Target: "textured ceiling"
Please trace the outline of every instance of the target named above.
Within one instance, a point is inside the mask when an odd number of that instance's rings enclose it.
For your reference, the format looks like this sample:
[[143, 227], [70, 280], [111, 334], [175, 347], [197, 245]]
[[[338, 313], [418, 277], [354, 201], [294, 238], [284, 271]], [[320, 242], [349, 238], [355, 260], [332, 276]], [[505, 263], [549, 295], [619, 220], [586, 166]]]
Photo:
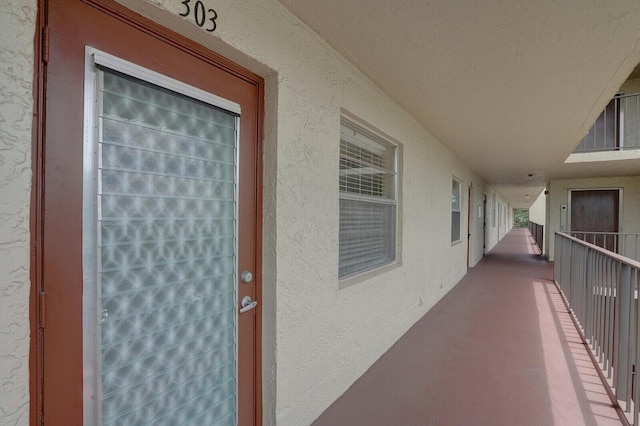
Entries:
[[584, 166], [563, 164], [566, 158], [640, 60], [640, 1], [539, 0], [535, 1], [497, 0], [478, 1], [424, 0], [279, 0], [284, 5], [391, 96], [487, 182], [492, 185], [515, 206], [524, 206], [530, 193], [533, 200], [549, 179], [559, 177], [640, 174], [639, 161], [613, 166], [609, 162]]

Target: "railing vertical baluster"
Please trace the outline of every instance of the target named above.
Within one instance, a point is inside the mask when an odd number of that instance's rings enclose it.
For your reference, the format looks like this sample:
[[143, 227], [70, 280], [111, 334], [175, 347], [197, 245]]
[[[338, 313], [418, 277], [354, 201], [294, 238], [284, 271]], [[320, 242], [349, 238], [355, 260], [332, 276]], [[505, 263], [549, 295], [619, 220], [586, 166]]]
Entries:
[[602, 311], [603, 307], [601, 294], [602, 282], [601, 274], [602, 275], [601, 257], [596, 251], [595, 256], [595, 266], [596, 272], [594, 281], [596, 286], [595, 288], [597, 308], [595, 322], [596, 320], [595, 329], [596, 333], [594, 351], [600, 363], [602, 361], [601, 356], [602, 352], [601, 349], [603, 322], [603, 316]]
[[610, 299], [609, 276], [608, 259], [603, 257], [603, 280], [602, 284], [604, 293], [604, 301], [605, 305], [604, 320], [603, 343], [603, 365], [607, 373], [607, 377], [610, 379], [608, 362], [609, 360], [609, 348], [610, 326]]
[[[618, 284], [616, 279], [616, 284], [614, 288], [614, 295], [613, 302], [614, 300], [613, 311], [613, 343], [620, 343], [620, 321], [618, 321], [620, 316], [620, 308], [618, 305], [621, 299]], [[615, 366], [616, 372], [620, 369], [619, 355], [620, 349], [618, 345], [612, 344], [611, 363]], [[613, 378], [613, 387], [618, 391], [618, 375], [614, 373]], [[618, 395], [616, 391], [616, 398]]]
[[635, 97], [636, 103], [636, 122], [635, 120], [636, 126], [636, 131], [632, 132], [636, 137], [636, 138], [635, 142], [633, 146], [640, 146], [638, 142], [637, 135], [637, 129], [640, 117], [640, 99], [639, 97]]
[[575, 282], [576, 278], [575, 269], [575, 264], [578, 258], [578, 250], [574, 248], [574, 243], [570, 241], [570, 257], [571, 261], [568, 266], [569, 266], [569, 293], [570, 297], [569, 298], [570, 308], [575, 315], [576, 304], [575, 295]]
[[559, 283], [561, 282], [561, 278], [560, 274], [563, 257], [561, 253], [562, 238], [556, 237], [554, 240], [554, 253], [556, 253], [556, 258], [554, 262], [554, 280]]
[[574, 315], [577, 319], [580, 323], [580, 302], [579, 280], [580, 282], [579, 266], [581, 255], [581, 247], [575, 244], [572, 244], [572, 253], [571, 272], [572, 296], [571, 304]]
[[580, 298], [579, 302], [580, 306], [580, 323], [583, 328], [586, 322], [586, 296], [587, 298], [586, 289], [586, 272], [587, 250], [585, 246], [579, 246], [580, 250], [579, 275], [580, 273], [579, 287], [580, 285], [579, 292]]
[[629, 378], [631, 371], [629, 363], [630, 357], [630, 340], [629, 342], [632, 292], [631, 281], [631, 267], [627, 265], [619, 265], [616, 269], [618, 273], [616, 305], [617, 316], [616, 325], [616, 338], [617, 344], [613, 346], [616, 348], [617, 356], [614, 358], [616, 362], [616, 372], [614, 384], [617, 390], [617, 395], [618, 399], [624, 402], [625, 411], [629, 411], [629, 407], [630, 383]]
[[606, 261], [608, 294], [607, 300], [608, 298], [607, 327], [607, 352], [606, 356], [608, 377], [611, 379], [613, 376], [613, 367], [612, 362], [614, 358], [614, 341], [615, 337], [614, 333], [615, 323], [615, 304], [614, 300], [615, 296], [615, 289], [613, 285], [613, 261], [607, 257]]
[[576, 315], [578, 318], [578, 322], [582, 325], [584, 320], [583, 311], [583, 299], [584, 295], [583, 278], [583, 271], [581, 267], [584, 262], [584, 252], [583, 247], [576, 245], [577, 253], [577, 262], [575, 262], [575, 274], [576, 278], [575, 280], [574, 287], [576, 295], [576, 302], [577, 310]]
[[633, 384], [633, 424], [637, 426], [639, 422], [638, 418], [640, 415], [640, 372], [637, 370], [640, 365], [640, 325], [638, 313], [638, 292], [640, 284], [640, 271], [636, 270], [634, 271], [633, 292], [633, 321], [635, 328], [634, 337], [635, 335], [635, 352], [633, 357], [631, 358], [635, 360], [633, 367], [634, 369]]
[[603, 331], [602, 340], [601, 344], [603, 353], [602, 360], [603, 364], [603, 368], [607, 371], [607, 358], [608, 354], [609, 328], [609, 299], [608, 294], [609, 290], [608, 285], [608, 276], [607, 259], [603, 257], [602, 262], [602, 280], [601, 285], [603, 293], [603, 302], [604, 306], [603, 311]]
[[571, 296], [570, 287], [570, 272], [571, 250], [571, 246], [572, 242], [569, 240], [562, 240], [562, 255], [568, 262], [562, 262], [561, 267], [562, 267], [561, 274], [561, 278], [564, 286], [563, 290], [565, 291], [565, 296], [569, 301]]
[[636, 334], [637, 298], [636, 284], [637, 276], [637, 270], [628, 265], [621, 264], [629, 268], [629, 313], [628, 320], [629, 328], [628, 333], [629, 339], [628, 362], [628, 388], [629, 412], [631, 412], [635, 388], [633, 382], [635, 377], [636, 367], [635, 359], [636, 355], [636, 343], [635, 338]]
[[606, 275], [605, 260], [603, 256], [600, 256], [599, 263], [600, 272], [599, 275], [599, 284], [598, 284], [600, 300], [600, 335], [598, 343], [599, 347], [599, 360], [604, 366], [605, 360], [605, 352], [606, 336], [605, 332], [606, 328], [606, 310], [607, 306], [606, 301], [606, 281], [605, 277]]
[[592, 342], [593, 340], [593, 322], [594, 314], [593, 316], [594, 305], [593, 282], [594, 269], [593, 260], [593, 252], [587, 249], [585, 271], [586, 271], [585, 284], [586, 310], [586, 314], [584, 323], [585, 335], [585, 340]]
[[588, 286], [587, 282], [588, 278], [588, 269], [589, 251], [587, 247], [583, 247], [583, 251], [582, 274], [582, 286], [583, 320], [583, 327], [588, 323], [589, 315], [588, 309], [590, 296], [588, 290]]

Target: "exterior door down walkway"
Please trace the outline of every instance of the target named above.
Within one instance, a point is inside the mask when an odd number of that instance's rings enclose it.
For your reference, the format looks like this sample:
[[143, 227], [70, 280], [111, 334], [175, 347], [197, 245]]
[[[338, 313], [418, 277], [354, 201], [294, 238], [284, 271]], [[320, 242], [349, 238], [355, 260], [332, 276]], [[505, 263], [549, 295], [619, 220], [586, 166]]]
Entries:
[[342, 396], [316, 420], [315, 425], [577, 425], [621, 425], [620, 421], [554, 284], [552, 266], [542, 258], [528, 230], [514, 229], [444, 298], [417, 323]]

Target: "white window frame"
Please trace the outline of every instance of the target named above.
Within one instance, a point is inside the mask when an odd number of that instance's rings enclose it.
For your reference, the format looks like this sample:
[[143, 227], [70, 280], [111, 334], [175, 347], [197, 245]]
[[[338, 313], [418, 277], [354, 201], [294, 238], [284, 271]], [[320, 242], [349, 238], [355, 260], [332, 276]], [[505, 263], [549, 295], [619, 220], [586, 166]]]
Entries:
[[[452, 177], [451, 208], [451, 241], [452, 245], [458, 243], [462, 241], [462, 189], [462, 183], [458, 178]], [[454, 240], [454, 214], [457, 213], [457, 224], [458, 238]], [[454, 185], [458, 186], [457, 187], [457, 208], [455, 202]]]
[[497, 204], [497, 198], [495, 193], [492, 193], [491, 200], [491, 211], [492, 227], [496, 228], [497, 224], [497, 217], [498, 213]]
[[[399, 242], [400, 229], [399, 210], [399, 189], [400, 145], [392, 141], [390, 137], [348, 114], [343, 111], [340, 123], [340, 147], [344, 141], [351, 143], [355, 142], [365, 147], [369, 143], [387, 148], [391, 150], [390, 168], [385, 170], [391, 175], [388, 187], [389, 194], [385, 197], [379, 196], [372, 196], [345, 191], [345, 187], [339, 186], [339, 201], [354, 201], [380, 205], [392, 206], [393, 222], [393, 234], [389, 239], [392, 245], [389, 259], [378, 264], [343, 274], [339, 265], [338, 274], [341, 288], [354, 284], [368, 278], [372, 275], [381, 273], [391, 267], [395, 267], [399, 262], [400, 257]], [[341, 162], [347, 158], [341, 151], [340, 158]], [[339, 207], [341, 220], [342, 220], [343, 208]], [[339, 233], [339, 247], [342, 240], [342, 234]], [[338, 170], [341, 175], [344, 171]]]

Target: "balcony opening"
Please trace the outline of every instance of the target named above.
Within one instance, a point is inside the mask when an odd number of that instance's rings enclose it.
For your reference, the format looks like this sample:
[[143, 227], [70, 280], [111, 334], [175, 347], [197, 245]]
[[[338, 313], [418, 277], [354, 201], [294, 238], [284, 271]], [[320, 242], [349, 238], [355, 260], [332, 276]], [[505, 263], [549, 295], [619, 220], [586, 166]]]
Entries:
[[594, 124], [573, 152], [580, 153], [606, 151], [616, 151], [640, 148], [640, 65], [638, 65], [598, 117]]

